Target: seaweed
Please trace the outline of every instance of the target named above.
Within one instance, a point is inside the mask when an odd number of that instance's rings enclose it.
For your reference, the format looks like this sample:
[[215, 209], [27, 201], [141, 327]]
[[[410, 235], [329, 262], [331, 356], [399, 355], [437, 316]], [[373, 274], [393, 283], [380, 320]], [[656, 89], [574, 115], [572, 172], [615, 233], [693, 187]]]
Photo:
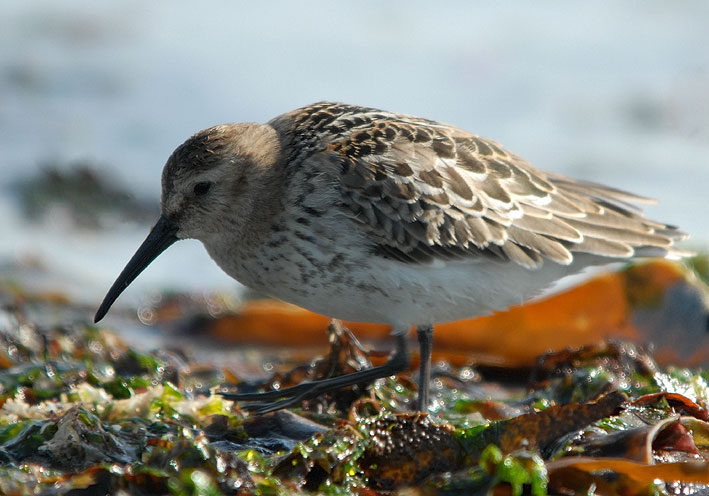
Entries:
[[[229, 366], [193, 362], [187, 349], [140, 351], [110, 330], [79, 322], [34, 323], [37, 312], [67, 315], [50, 309], [73, 307], [71, 314], [82, 312], [70, 301], [2, 289], [0, 344], [0, 494], [281, 494], [378, 495], [404, 490], [409, 494], [648, 494], [691, 494], [709, 491], [709, 429], [707, 371], [658, 364], [643, 347], [626, 341], [612, 340], [545, 353], [531, 366], [482, 366], [439, 359], [434, 369], [432, 412], [412, 413], [417, 387], [408, 373], [328, 394], [282, 411], [259, 416], [217, 394], [227, 382], [240, 391], [266, 390], [358, 370], [383, 361], [382, 353], [368, 352], [343, 325], [330, 325], [329, 348], [323, 357], [305, 364], [294, 355], [267, 378], [242, 377]], [[181, 311], [179, 327], [188, 331], [195, 314]], [[224, 317], [217, 315], [199, 320], [203, 331]], [[265, 362], [274, 351], [257, 347], [251, 352]], [[183, 300], [189, 309], [200, 306], [188, 297]]]

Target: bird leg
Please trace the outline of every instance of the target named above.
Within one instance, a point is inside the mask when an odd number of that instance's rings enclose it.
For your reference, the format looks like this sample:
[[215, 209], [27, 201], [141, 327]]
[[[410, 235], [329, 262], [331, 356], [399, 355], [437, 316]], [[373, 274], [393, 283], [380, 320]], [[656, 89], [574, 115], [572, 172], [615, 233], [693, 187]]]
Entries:
[[419, 378], [419, 387], [417, 403], [417, 410], [421, 412], [428, 412], [429, 402], [430, 374], [431, 359], [433, 340], [433, 326], [429, 325], [425, 326], [417, 326], [417, 335], [419, 343], [420, 355]]
[[396, 342], [396, 348], [387, 362], [382, 365], [340, 376], [311, 382], [303, 383], [288, 388], [260, 393], [239, 393], [219, 392], [224, 398], [236, 401], [260, 401], [276, 400], [278, 401], [254, 403], [249, 405], [245, 409], [262, 414], [289, 407], [299, 403], [304, 400], [316, 397], [322, 394], [342, 388], [358, 384], [372, 382], [377, 379], [390, 376], [405, 370], [409, 364], [409, 359], [405, 332], [395, 332]]

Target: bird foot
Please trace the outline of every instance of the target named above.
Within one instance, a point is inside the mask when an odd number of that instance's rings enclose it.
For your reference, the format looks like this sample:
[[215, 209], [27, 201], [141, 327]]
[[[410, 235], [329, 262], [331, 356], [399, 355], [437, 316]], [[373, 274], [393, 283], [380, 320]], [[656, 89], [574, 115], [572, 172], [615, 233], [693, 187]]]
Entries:
[[377, 379], [394, 375], [408, 368], [408, 354], [406, 349], [405, 336], [397, 337], [397, 346], [395, 352], [387, 362], [382, 365], [339, 376], [310, 382], [302, 383], [292, 387], [260, 393], [236, 393], [225, 391], [218, 392], [226, 399], [241, 402], [256, 402], [244, 406], [246, 410], [259, 414], [263, 414], [293, 406], [305, 400], [314, 398], [326, 393], [336, 391], [345, 387], [366, 383], [370, 383]]

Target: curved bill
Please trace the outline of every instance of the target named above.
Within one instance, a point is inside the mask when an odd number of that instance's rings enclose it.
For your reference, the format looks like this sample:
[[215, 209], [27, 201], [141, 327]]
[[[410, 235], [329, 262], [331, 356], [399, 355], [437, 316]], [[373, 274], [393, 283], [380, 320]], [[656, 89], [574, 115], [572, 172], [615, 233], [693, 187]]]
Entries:
[[145, 240], [141, 245], [125, 267], [111, 287], [97, 311], [93, 322], [99, 322], [106, 314], [116, 299], [147, 266], [165, 250], [171, 245], [178, 240], [176, 235], [178, 228], [163, 213]]

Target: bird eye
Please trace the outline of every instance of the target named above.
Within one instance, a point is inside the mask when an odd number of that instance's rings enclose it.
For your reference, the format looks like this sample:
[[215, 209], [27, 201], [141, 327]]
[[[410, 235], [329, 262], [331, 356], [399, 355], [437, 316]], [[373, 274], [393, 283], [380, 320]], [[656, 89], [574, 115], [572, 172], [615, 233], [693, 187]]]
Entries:
[[211, 182], [200, 182], [196, 184], [195, 185], [193, 189], [195, 195], [197, 196], [201, 196], [209, 192], [210, 189], [212, 184]]

